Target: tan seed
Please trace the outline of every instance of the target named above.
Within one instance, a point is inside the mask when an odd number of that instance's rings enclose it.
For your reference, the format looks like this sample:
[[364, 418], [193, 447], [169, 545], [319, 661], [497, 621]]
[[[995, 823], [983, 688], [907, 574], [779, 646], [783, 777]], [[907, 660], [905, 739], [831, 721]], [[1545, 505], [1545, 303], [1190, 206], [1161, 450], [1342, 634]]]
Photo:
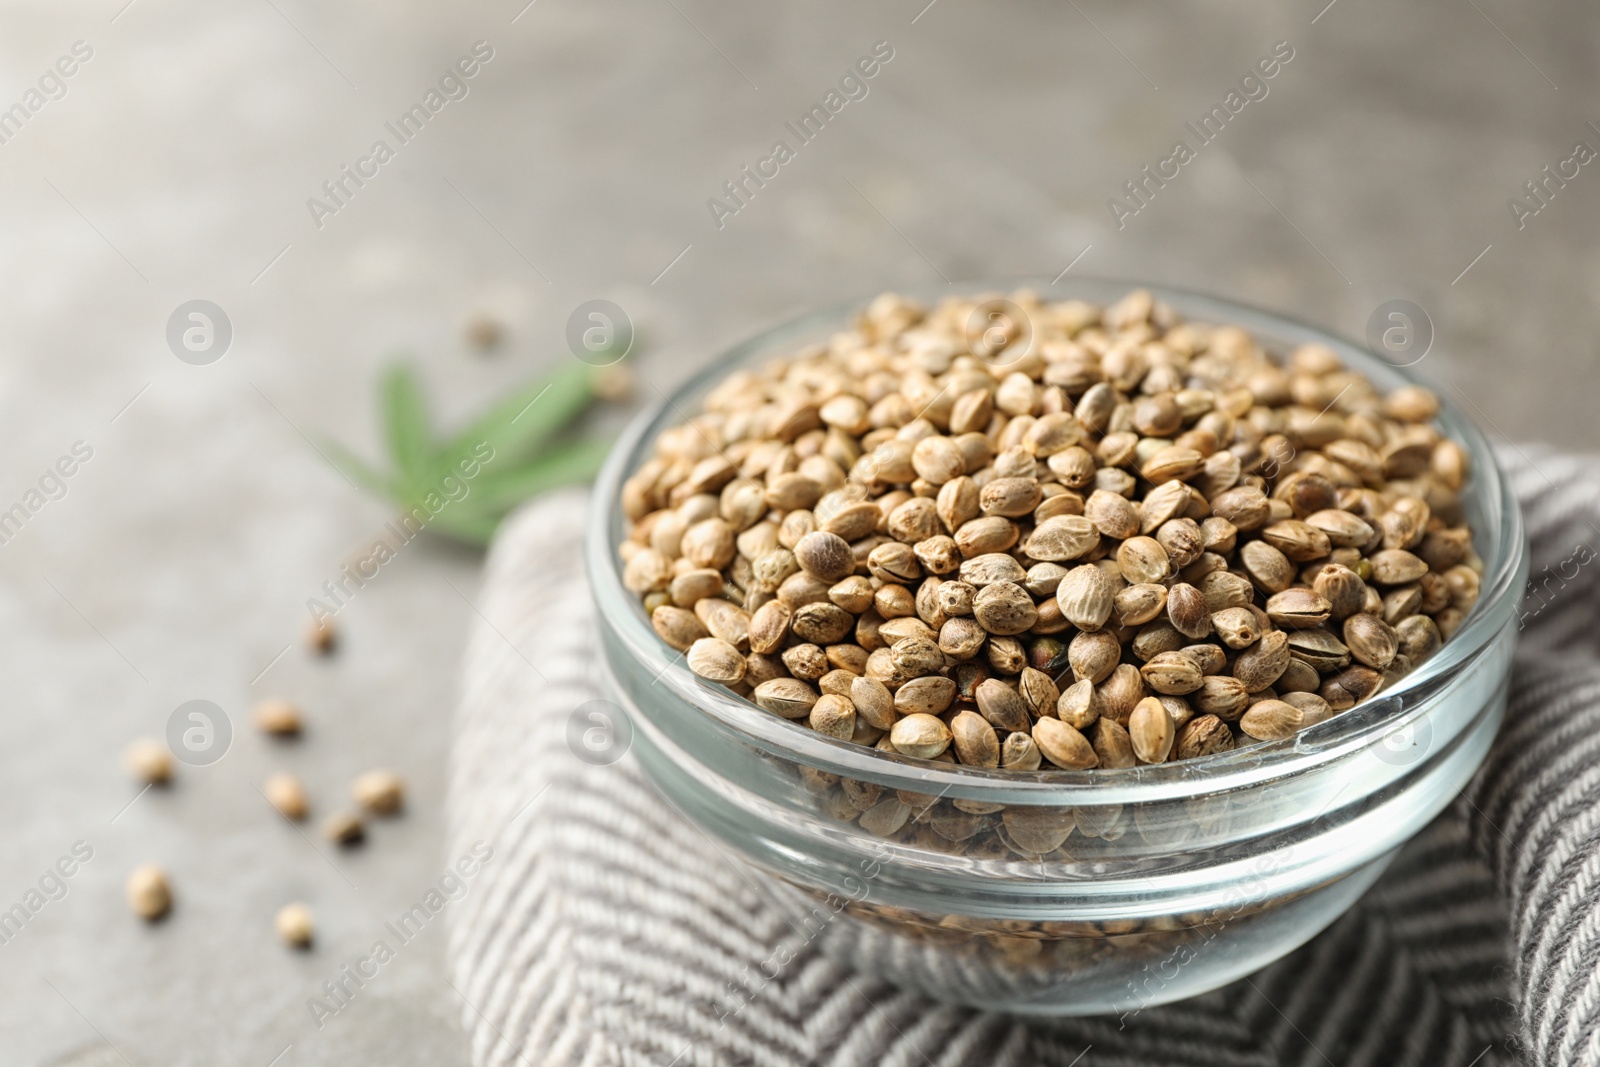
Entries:
[[1110, 768], [1127, 768], [1135, 766], [1136, 758], [1127, 729], [1113, 719], [1103, 717], [1095, 723], [1093, 745], [1099, 766]]
[[894, 693], [894, 709], [902, 715], [926, 714], [931, 715], [942, 714], [953, 703], [956, 693], [956, 683], [950, 678], [939, 676], [928, 676], [913, 679], [902, 684]]
[[123, 765], [136, 780], [151, 785], [167, 784], [173, 776], [174, 764], [171, 752], [164, 743], [149, 739], [140, 739], [131, 743], [123, 753]]
[[1000, 766], [1008, 770], [1027, 771], [1037, 770], [1040, 766], [1042, 757], [1030, 734], [1024, 733], [1011, 733], [1001, 747]]
[[285, 772], [272, 773], [266, 780], [262, 790], [267, 799], [284, 817], [294, 821], [301, 821], [307, 816], [309, 808], [306, 792], [302, 783], [296, 776]]
[[252, 719], [257, 728], [267, 734], [279, 737], [289, 737], [298, 735], [302, 729], [302, 721], [300, 711], [294, 704], [282, 699], [267, 699], [258, 703], [253, 710]]
[[1140, 583], [1125, 587], [1117, 592], [1114, 598], [1114, 612], [1119, 626], [1137, 626], [1149, 622], [1161, 614], [1165, 607], [1167, 595], [1167, 587], [1154, 583]]
[[1395, 629], [1377, 615], [1362, 613], [1346, 619], [1343, 628], [1344, 642], [1353, 657], [1361, 663], [1380, 671], [1388, 667], [1399, 650], [1399, 639]]
[[1169, 695], [1182, 695], [1193, 692], [1203, 685], [1202, 673], [1192, 658], [1180, 652], [1160, 652], [1139, 670], [1146, 684], [1158, 693]]
[[1197, 640], [1208, 636], [1212, 629], [1210, 615], [1204, 595], [1194, 586], [1186, 583], [1176, 583], [1168, 589], [1166, 605], [1169, 620], [1175, 629], [1189, 638]]
[[1060, 582], [1055, 595], [1063, 616], [1082, 631], [1093, 631], [1102, 628], [1110, 617], [1115, 603], [1113, 588], [1103, 569], [1090, 564], [1073, 567]]
[[1123, 542], [1117, 552], [1117, 561], [1124, 577], [1130, 584], [1159, 583], [1170, 573], [1171, 567], [1167, 551], [1154, 537], [1138, 536]]
[[967, 766], [997, 767], [1000, 761], [1001, 745], [994, 728], [980, 715], [971, 711], [962, 711], [955, 715], [950, 726], [955, 751], [959, 761]]
[[1255, 644], [1239, 654], [1234, 664], [1233, 674], [1252, 694], [1270, 686], [1284, 673], [1290, 658], [1290, 652], [1287, 635], [1279, 630], [1264, 634]]
[[390, 770], [379, 769], [366, 772], [359, 776], [352, 785], [352, 796], [363, 810], [376, 815], [386, 816], [398, 813], [404, 805], [405, 785], [402, 777]]
[[1099, 533], [1091, 521], [1080, 515], [1059, 515], [1046, 520], [1035, 528], [1025, 544], [1025, 551], [1032, 559], [1058, 562], [1080, 558], [1090, 552], [1099, 542]]
[[1193, 719], [1178, 732], [1175, 744], [1175, 754], [1178, 759], [1191, 759], [1230, 750], [1234, 747], [1234, 738], [1228, 725], [1215, 715], [1202, 715]]
[[1089, 742], [1078, 730], [1055, 718], [1043, 718], [1033, 724], [1031, 735], [1040, 752], [1046, 760], [1058, 767], [1077, 770], [1095, 767], [1099, 761], [1094, 749]]
[[1058, 718], [1081, 731], [1086, 730], [1100, 717], [1101, 707], [1094, 684], [1086, 679], [1076, 682], [1060, 694], [1057, 701], [1055, 713]]
[[658, 607], [651, 615], [652, 627], [658, 635], [672, 647], [680, 651], [686, 651], [698, 639], [709, 636], [709, 632], [692, 611], [669, 604]]
[[1230, 648], [1237, 650], [1247, 648], [1259, 638], [1261, 632], [1257, 625], [1255, 614], [1247, 608], [1239, 607], [1231, 607], [1215, 613], [1211, 616], [1211, 623], [1214, 631], [1222, 642]]
[[946, 751], [952, 739], [951, 731], [939, 718], [930, 714], [912, 714], [901, 719], [892, 726], [889, 736], [891, 743], [899, 753], [916, 758], [931, 759]]
[[742, 680], [746, 666], [745, 659], [734, 646], [718, 638], [703, 638], [694, 642], [687, 653], [687, 664], [693, 673], [714, 682], [733, 684]]
[[808, 725], [817, 733], [840, 740], [850, 741], [855, 729], [856, 709], [848, 698], [829, 694], [821, 696], [811, 708], [808, 717]]
[[1129, 719], [1128, 733], [1135, 756], [1143, 763], [1160, 763], [1166, 760], [1171, 751], [1175, 736], [1174, 722], [1160, 700], [1154, 697], [1146, 697], [1134, 709]]
[[278, 936], [285, 944], [295, 948], [304, 949], [311, 945], [314, 935], [314, 920], [309, 907], [301, 903], [291, 903], [281, 908], [276, 915], [274, 925]]
[[152, 864], [136, 868], [130, 875], [126, 884], [126, 894], [129, 905], [136, 915], [147, 921], [153, 922], [162, 918], [169, 913], [172, 903], [172, 894], [164, 870]]
[[1023, 633], [1030, 629], [1038, 619], [1038, 610], [1032, 599], [1021, 586], [1012, 582], [1000, 582], [981, 589], [974, 598], [973, 613], [978, 622], [988, 633], [1006, 636]]
[[[797, 678], [781, 677], [768, 680], [757, 685], [752, 695], [755, 702], [764, 709], [786, 719], [806, 718], [818, 698], [818, 693], [810, 686]], [[860, 678], [852, 683], [852, 693], [857, 682], [868, 683], [882, 689], [886, 698], [888, 694], [881, 684], [864, 678]]]
[[1416, 581], [1428, 572], [1428, 564], [1412, 553], [1403, 549], [1385, 549], [1374, 553], [1370, 560], [1372, 571], [1372, 580], [1380, 584], [1389, 585], [1398, 585]]
[[855, 570], [855, 558], [848, 542], [836, 534], [818, 530], [807, 534], [798, 541], [794, 548], [794, 559], [805, 571], [823, 582], [832, 583], [842, 580]]
[[1300, 587], [1289, 589], [1273, 595], [1268, 599], [1265, 610], [1269, 618], [1278, 625], [1293, 628], [1307, 628], [1319, 625], [1329, 618], [1332, 608], [1330, 602], [1312, 589]]
[[999, 730], [1007, 732], [1029, 732], [1031, 720], [1027, 704], [1018, 692], [1000, 680], [991, 678], [980, 683], [975, 689], [975, 698], [980, 714]]
[[1298, 733], [1304, 722], [1303, 712], [1298, 708], [1281, 700], [1268, 699], [1256, 702], [1246, 711], [1240, 720], [1240, 729], [1249, 736], [1264, 741], [1274, 741], [1286, 739]]

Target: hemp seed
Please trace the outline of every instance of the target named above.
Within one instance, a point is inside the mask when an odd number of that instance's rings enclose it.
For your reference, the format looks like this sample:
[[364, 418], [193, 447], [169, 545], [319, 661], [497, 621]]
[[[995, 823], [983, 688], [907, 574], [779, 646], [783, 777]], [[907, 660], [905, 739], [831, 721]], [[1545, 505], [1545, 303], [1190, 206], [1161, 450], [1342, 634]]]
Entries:
[[309, 907], [301, 903], [292, 903], [282, 907], [276, 914], [274, 923], [277, 934], [286, 945], [299, 949], [305, 949], [311, 946], [314, 935], [314, 920]]
[[172, 905], [172, 894], [164, 870], [151, 864], [136, 868], [130, 875], [126, 884], [126, 894], [130, 907], [136, 915], [148, 922], [154, 922], [168, 915]]
[[[930, 308], [887, 294], [829, 343], [729, 377], [684, 424], [664, 431], [621, 495], [632, 528], [617, 553], [625, 587], [639, 596], [656, 634], [700, 676], [746, 694], [765, 711], [831, 737], [903, 756], [1006, 770], [1120, 768], [1223, 753], [1248, 740], [1280, 740], [1370, 698], [1438, 650], [1463, 625], [1483, 591], [1461, 494], [1471, 475], [1467, 451], [1433, 425], [1439, 399], [1418, 386], [1383, 394], [1323, 344], [1274, 353], [1239, 327], [1185, 323], [1148, 293], [1135, 292], [1108, 308], [1013, 293], [1033, 328], [1026, 347], [997, 367], [994, 337], [972, 338], [965, 326], [981, 302], [958, 295]], [[874, 833], [967, 840], [993, 811], [824, 782], [826, 804]], [[1074, 820], [1007, 812], [1008, 847], [1032, 855], [1057, 849]], [[1114, 822], [1079, 827], [1085, 834], [1120, 833]], [[275, 720], [296, 725], [299, 712], [284, 704]]]

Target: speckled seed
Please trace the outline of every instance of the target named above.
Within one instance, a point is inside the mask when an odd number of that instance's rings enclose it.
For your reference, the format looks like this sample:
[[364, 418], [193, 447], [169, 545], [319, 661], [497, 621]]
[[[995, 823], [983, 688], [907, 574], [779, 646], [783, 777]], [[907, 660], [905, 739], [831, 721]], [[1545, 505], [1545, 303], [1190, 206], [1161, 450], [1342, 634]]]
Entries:
[[651, 615], [651, 624], [656, 633], [672, 647], [680, 651], [686, 651], [697, 640], [710, 635], [704, 625], [692, 611], [669, 604], [657, 607]]
[[1193, 692], [1201, 687], [1203, 680], [1201, 671], [1193, 658], [1177, 651], [1160, 653], [1152, 658], [1139, 670], [1145, 682], [1151, 689], [1161, 694], [1179, 696]]
[[912, 679], [901, 685], [894, 693], [894, 708], [901, 715], [927, 714], [936, 715], [943, 713], [955, 701], [956, 683], [952, 679], [941, 676], [927, 676]]
[[1114, 598], [1114, 610], [1118, 626], [1139, 626], [1156, 618], [1164, 611], [1167, 594], [1166, 587], [1152, 583], [1140, 583], [1125, 587], [1117, 592]]
[[971, 766], [998, 767], [1000, 759], [1000, 742], [995, 730], [981, 715], [971, 711], [962, 711], [955, 715], [950, 725], [954, 747], [957, 757], [962, 764]]
[[1269, 618], [1278, 625], [1291, 628], [1307, 628], [1319, 625], [1329, 618], [1332, 608], [1328, 600], [1312, 589], [1297, 587], [1274, 594], [1268, 600], [1265, 609]]
[[794, 547], [794, 558], [801, 568], [823, 582], [835, 583], [850, 575], [856, 568], [855, 558], [848, 542], [836, 534], [818, 530], [804, 535]]
[[688, 652], [687, 663], [693, 673], [708, 680], [729, 685], [742, 681], [746, 665], [745, 659], [734, 646], [718, 638], [703, 638], [693, 643]]
[[931, 759], [943, 753], [950, 745], [952, 738], [950, 729], [936, 716], [929, 714], [912, 714], [901, 719], [892, 726], [889, 736], [891, 743], [897, 751], [904, 755], [916, 758]]
[[1172, 585], [1168, 590], [1166, 605], [1168, 618], [1175, 629], [1191, 639], [1198, 640], [1209, 635], [1212, 629], [1209, 611], [1203, 594], [1193, 585], [1179, 582]]
[[1057, 562], [1081, 558], [1099, 543], [1099, 532], [1091, 521], [1083, 516], [1061, 515], [1049, 519], [1037, 525], [1025, 544], [1025, 550], [1032, 559]]
[[1202, 715], [1193, 719], [1178, 732], [1175, 744], [1175, 752], [1178, 759], [1190, 759], [1230, 750], [1234, 747], [1234, 738], [1228, 725], [1215, 715]]
[[1128, 732], [1134, 754], [1143, 763], [1160, 763], [1166, 760], [1171, 751], [1175, 736], [1174, 722], [1160, 700], [1155, 697], [1147, 697], [1136, 705], [1129, 719]]
[[1027, 771], [1038, 770], [1042, 758], [1036, 744], [1028, 733], [1010, 733], [1001, 747], [1000, 766], [1010, 770]]
[[[797, 678], [781, 677], [765, 681], [757, 685], [752, 695], [755, 702], [764, 709], [785, 719], [799, 719], [808, 717], [811, 708], [818, 699], [818, 693], [810, 686]], [[859, 678], [855, 682], [866, 682], [871, 680]], [[881, 683], [871, 682], [882, 689]], [[883, 691], [887, 698], [887, 689]]]
[[123, 765], [135, 779], [146, 784], [159, 785], [169, 782], [173, 775], [174, 762], [170, 751], [164, 743], [149, 739], [140, 739], [131, 743], [123, 753]]
[[1403, 549], [1385, 549], [1373, 554], [1370, 558], [1373, 581], [1385, 585], [1398, 585], [1416, 581], [1429, 571], [1428, 564], [1412, 553]]
[[131, 909], [142, 919], [153, 922], [162, 918], [171, 910], [172, 894], [164, 871], [155, 865], [145, 865], [134, 870], [127, 879], [126, 894]]
[[1078, 730], [1055, 718], [1043, 718], [1033, 724], [1031, 735], [1043, 757], [1056, 766], [1066, 769], [1087, 769], [1098, 765], [1098, 758], [1091, 744]]
[[1273, 631], [1262, 636], [1260, 640], [1240, 654], [1234, 663], [1233, 676], [1244, 684], [1248, 692], [1257, 692], [1273, 684], [1284, 672], [1290, 660], [1290, 653], [1287, 635], [1281, 631]]
[[270, 735], [281, 737], [297, 736], [302, 730], [302, 721], [299, 709], [287, 700], [273, 698], [262, 701], [255, 706], [252, 713], [252, 720], [258, 729]]
[[1060, 694], [1057, 686], [1049, 675], [1032, 667], [1024, 667], [1019, 675], [1017, 690], [1030, 712], [1035, 717], [1053, 714], [1057, 706]]
[[975, 690], [975, 700], [981, 715], [999, 730], [1007, 732], [1026, 732], [1030, 729], [1031, 717], [1026, 703], [1017, 691], [998, 679], [990, 678], [980, 683]]
[[1093, 748], [1096, 754], [1099, 766], [1109, 768], [1126, 768], [1135, 766], [1136, 759], [1128, 732], [1120, 723], [1102, 716], [1095, 724], [1093, 731]]
[[314, 935], [314, 920], [309, 907], [301, 903], [291, 903], [281, 908], [275, 918], [275, 928], [278, 936], [288, 946], [303, 949], [311, 945]]
[[1260, 634], [1255, 614], [1251, 610], [1241, 607], [1233, 607], [1214, 613], [1211, 617], [1212, 626], [1219, 639], [1230, 648], [1237, 650], [1246, 648], [1257, 640]]
[[1161, 582], [1170, 572], [1170, 561], [1167, 551], [1154, 537], [1138, 536], [1124, 541], [1117, 551], [1116, 558], [1124, 578], [1131, 584], [1152, 584]]
[[850, 740], [855, 730], [856, 710], [851, 701], [845, 697], [828, 694], [820, 697], [809, 711], [808, 724], [814, 732], [841, 740]]
[[1114, 592], [1110, 581], [1103, 570], [1090, 563], [1072, 568], [1057, 586], [1056, 596], [1062, 615], [1081, 631], [1099, 630], [1109, 619], [1114, 606]]
[[1294, 736], [1302, 727], [1304, 716], [1300, 709], [1281, 700], [1268, 699], [1256, 702], [1245, 713], [1240, 721], [1240, 729], [1248, 735], [1259, 740], [1268, 741], [1282, 740]]
[[990, 634], [1011, 635], [1023, 633], [1030, 629], [1038, 619], [1038, 610], [1032, 599], [1022, 587], [1012, 582], [1000, 582], [981, 589], [974, 598], [973, 615]]
[[1380, 671], [1388, 667], [1399, 650], [1399, 640], [1395, 629], [1376, 615], [1361, 612], [1345, 620], [1343, 631], [1344, 642], [1353, 657], [1361, 663]]
[[359, 776], [352, 785], [352, 796], [363, 810], [373, 814], [385, 816], [396, 814], [404, 805], [405, 785], [401, 776], [390, 770], [379, 769], [366, 772]]
[[1093, 683], [1084, 680], [1076, 682], [1060, 694], [1057, 701], [1055, 715], [1061, 720], [1081, 731], [1087, 730], [1101, 714], [1101, 705]]
[[305, 788], [297, 777], [285, 772], [278, 772], [268, 777], [263, 786], [263, 793], [271, 804], [285, 817], [294, 821], [299, 821], [305, 818], [308, 812], [308, 802]]

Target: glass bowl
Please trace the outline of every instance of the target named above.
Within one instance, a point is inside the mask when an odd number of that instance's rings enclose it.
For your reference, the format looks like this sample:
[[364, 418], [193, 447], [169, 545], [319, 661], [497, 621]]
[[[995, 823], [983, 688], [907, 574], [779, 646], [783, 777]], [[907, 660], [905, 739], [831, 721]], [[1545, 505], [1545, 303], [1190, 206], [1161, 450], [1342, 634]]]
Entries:
[[[903, 759], [816, 734], [694, 675], [652, 629], [638, 599], [623, 588], [617, 547], [628, 529], [619, 501], [623, 480], [645, 460], [659, 431], [682, 421], [730, 370], [791, 352], [849, 326], [855, 305], [809, 315], [740, 344], [630, 426], [598, 477], [585, 555], [599, 618], [603, 665], [615, 700], [629, 718], [641, 767], [670, 804], [702, 829], [793, 917], [796, 938], [896, 983], [951, 1003], [1035, 1015], [1122, 1014], [1207, 991], [1252, 972], [1302, 945], [1338, 917], [1377, 879], [1395, 852], [1451, 802], [1482, 762], [1504, 714], [1519, 593], [1526, 579], [1527, 549], [1519, 508], [1484, 436], [1447, 402], [1436, 421], [1470, 451], [1474, 472], [1462, 500], [1484, 568], [1479, 601], [1441, 650], [1388, 690], [1293, 737], [1198, 759], [1118, 770], [1010, 772]], [[1314, 327], [1206, 296], [1145, 286], [1188, 320], [1243, 325], [1274, 353], [1308, 341], [1326, 344], [1385, 391], [1415, 380], [1364, 350]], [[1059, 293], [1107, 305], [1134, 286], [1077, 278]], [[793, 938], [760, 968], [774, 978], [799, 945]], [[932, 305], [944, 291], [915, 295]]]

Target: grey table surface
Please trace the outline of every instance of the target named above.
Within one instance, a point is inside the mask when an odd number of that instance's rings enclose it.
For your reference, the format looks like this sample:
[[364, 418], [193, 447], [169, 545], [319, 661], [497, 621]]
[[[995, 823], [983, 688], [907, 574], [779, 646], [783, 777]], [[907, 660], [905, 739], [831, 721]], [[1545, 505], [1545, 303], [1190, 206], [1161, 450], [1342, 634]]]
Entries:
[[[0, 511], [20, 502], [78, 441], [94, 453], [0, 550], [6, 742], [0, 749], [0, 908], [16, 903], [80, 840], [94, 854], [0, 951], [0, 1063], [241, 1064], [464, 1063], [463, 1001], [445, 980], [443, 923], [431, 924], [319, 1028], [307, 1005], [444, 871], [444, 783], [457, 657], [473, 615], [479, 556], [427, 537], [409, 546], [339, 614], [344, 648], [320, 662], [299, 645], [308, 600], [389, 518], [309, 447], [320, 432], [374, 454], [373, 379], [395, 352], [411, 354], [445, 423], [564, 358], [567, 316], [585, 299], [613, 299], [638, 325], [642, 400], [680, 380], [731, 342], [801, 311], [889, 288], [999, 275], [1130, 277], [1197, 288], [1277, 308], [1358, 338], [1380, 303], [1405, 298], [1427, 309], [1437, 336], [1421, 370], [1495, 434], [1594, 447], [1600, 170], [1584, 164], [1540, 206], [1523, 186], [1600, 139], [1595, 73], [1600, 10], [1574, 2], [1517, 7], [1502, 0], [1118, 5], [1105, 0], [721, 5], [704, 0], [310, 4], [302, 0], [73, 0], [0, 6], [0, 106], [39, 104], [0, 147], [0, 299], [5, 325], [0, 375]], [[338, 853], [276, 819], [255, 787], [272, 768], [296, 770], [323, 813], [339, 803], [353, 774], [381, 764], [407, 775], [412, 804], [361, 849]], [[174, 707], [196, 697], [215, 701], [239, 728], [226, 757], [139, 798], [117, 761], [129, 738], [161, 734]], [[1107, 201], [1156, 163], [1281, 40], [1294, 58], [1120, 228]], [[481, 40], [493, 57], [334, 214], [307, 206]], [[209, 366], [180, 362], [165, 341], [169, 314], [196, 297], [220, 304], [233, 325], [232, 347]], [[881, 40], [894, 55], [810, 144], [785, 131]], [[169, 869], [178, 901], [170, 920], [147, 928], [122, 903], [124, 877], [144, 861]], [[706, 202], [782, 138], [796, 156], [719, 228]], [[243, 723], [251, 702], [277, 694], [303, 703], [311, 726], [300, 743], [269, 744]], [[309, 901], [320, 923], [316, 950], [295, 955], [275, 942], [270, 917], [289, 899]], [[507, 323], [508, 342], [492, 357], [471, 350], [461, 324], [477, 312]], [[45, 75], [81, 41], [93, 54], [59, 84]]]

